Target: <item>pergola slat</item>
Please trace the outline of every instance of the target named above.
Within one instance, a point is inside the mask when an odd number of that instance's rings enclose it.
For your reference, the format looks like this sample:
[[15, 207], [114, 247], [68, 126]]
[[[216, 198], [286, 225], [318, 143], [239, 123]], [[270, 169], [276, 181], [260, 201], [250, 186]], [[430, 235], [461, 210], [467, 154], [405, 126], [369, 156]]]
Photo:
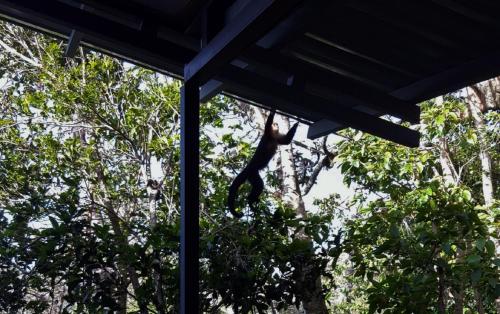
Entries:
[[[271, 49], [278, 50], [289, 42], [303, 34], [306, 28], [318, 22], [316, 17], [336, 3], [330, 0], [312, 0], [310, 1], [303, 1], [291, 15], [277, 24], [272, 31], [267, 34], [256, 43], [252, 48]], [[214, 95], [224, 90], [224, 84], [221, 82], [210, 81], [202, 87], [201, 101], [206, 101], [210, 95]], [[232, 7], [229, 8], [226, 17], [229, 21], [233, 19], [244, 9], [244, 5], [248, 4], [249, 0], [237, 0]]]
[[415, 131], [402, 126], [344, 106], [340, 103], [335, 103], [317, 96], [305, 93], [297, 92], [294, 88], [276, 83], [271, 80], [264, 77], [258, 77], [245, 70], [232, 66], [228, 66], [220, 71], [220, 75], [216, 76], [216, 79], [223, 81], [227, 78], [227, 84], [242, 91], [246, 91], [249, 97], [263, 103], [267, 103], [272, 102], [275, 107], [289, 108], [294, 111], [298, 112], [306, 110], [334, 121], [341, 123], [345, 123], [354, 128], [410, 147], [415, 147], [419, 145], [419, 133]]
[[67, 37], [73, 29], [83, 34], [82, 42], [103, 51], [131, 60], [135, 60], [158, 69], [169, 70], [168, 72], [178, 76], [182, 75], [183, 65], [189, 61], [196, 53], [192, 50], [157, 37], [157, 33], [150, 33], [134, 29], [126, 26], [103, 18], [82, 10], [57, 1], [17, 0], [0, 0], [0, 14], [14, 21], [25, 21], [36, 27], [38, 26]]
[[345, 78], [338, 74], [324, 71], [302, 61], [293, 59], [289, 57], [277, 54], [269, 50], [257, 47], [251, 47], [244, 55], [245, 60], [252, 60], [249, 62], [269, 62], [274, 67], [283, 71], [289, 71], [291, 75], [296, 75], [304, 79], [304, 81], [323, 86], [330, 89], [333, 94], [341, 92], [343, 94], [348, 95], [354, 100], [358, 100], [357, 105], [364, 105], [417, 124], [420, 118], [420, 113], [418, 107], [410, 103], [376, 90], [370, 87]]
[[225, 65], [233, 60], [247, 47], [253, 44], [268, 32], [269, 32], [276, 23], [293, 9], [301, 0], [254, 0], [245, 7], [245, 11], [241, 13], [221, 30], [204, 49], [187, 64], [185, 68], [184, 78], [186, 81], [190, 80], [194, 80], [202, 84], [212, 78], [220, 67]]
[[[432, 41], [442, 46], [450, 48], [444, 51], [446, 58], [441, 58], [432, 66], [438, 71], [446, 68], [448, 64], [460, 62], [465, 57], [470, 56], [474, 56], [478, 47], [484, 48], [485, 44], [495, 47], [494, 41], [489, 42], [485, 41], [485, 37], [489, 30], [484, 28], [480, 32], [481, 26], [470, 18], [462, 18], [454, 12], [430, 1], [412, 2], [411, 0], [399, 9], [394, 9], [397, 8], [394, 0], [387, 0], [392, 4], [385, 8], [379, 5], [382, 1], [372, 1], [354, 0], [349, 3], [349, 6], [354, 7], [367, 15], [383, 21], [393, 27], [404, 29], [408, 30], [407, 39], [414, 39], [414, 34], [418, 33], [421, 34], [425, 32], [430, 36], [435, 37]], [[442, 22], [447, 20], [447, 24]]]
[[455, 1], [449, 0], [431, 0], [435, 3], [451, 10], [452, 11], [484, 24], [496, 28], [500, 28], [500, 20], [493, 18], [475, 10], [461, 4]]
[[465, 86], [479, 82], [490, 78], [500, 73], [500, 51], [496, 51], [480, 58], [471, 61], [438, 73], [436, 75], [427, 77], [412, 84], [397, 90], [390, 94], [401, 99], [405, 99], [419, 102], [442, 95], [443, 91], [455, 91]]
[[308, 37], [304, 37], [291, 46], [290, 54], [300, 54], [309, 57], [327, 65], [340, 69], [336, 73], [347, 73], [346, 77], [352, 76], [361, 78], [360, 81], [367, 81], [367, 85], [388, 87], [393, 86], [399, 87], [402, 81], [410, 81], [416, 77], [385, 67], [384, 66], [356, 56], [337, 48], [312, 38]]

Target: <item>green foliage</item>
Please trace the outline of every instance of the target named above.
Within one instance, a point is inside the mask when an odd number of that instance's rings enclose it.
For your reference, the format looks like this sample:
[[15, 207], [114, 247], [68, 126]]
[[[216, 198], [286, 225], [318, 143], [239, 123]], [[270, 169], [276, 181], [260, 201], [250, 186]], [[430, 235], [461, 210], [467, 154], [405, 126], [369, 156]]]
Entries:
[[[220, 299], [224, 305], [245, 314], [255, 308], [261, 311], [269, 309], [274, 302], [276, 309], [284, 309], [293, 304], [298, 305], [305, 297], [309, 287], [302, 286], [299, 282], [313, 283], [318, 273], [325, 273], [332, 256], [338, 255], [338, 247], [334, 242], [330, 225], [331, 217], [327, 215], [311, 215], [306, 219], [297, 217], [293, 210], [285, 207], [279, 207], [270, 218], [267, 214], [255, 215], [252, 220], [240, 222], [233, 220], [226, 220], [222, 226], [211, 225], [203, 232], [207, 235], [202, 239], [202, 255], [208, 262], [204, 271], [204, 290], [206, 294], [207, 309], [216, 308], [221, 305], [209, 306], [215, 300]], [[313, 243], [304, 236], [315, 238]], [[306, 260], [309, 269], [303, 269]]]
[[0, 141], [0, 209], [2, 213], [0, 282], [7, 284], [1, 287], [0, 308], [8, 312], [28, 309], [38, 314], [57, 306], [62, 312], [87, 312], [94, 313], [121, 308], [120, 298], [126, 297], [133, 277], [139, 279], [127, 306], [146, 304], [152, 308], [154, 301], [149, 297], [155, 290], [150, 272], [155, 258], [153, 252], [160, 255], [164, 294], [169, 296], [166, 308], [175, 312], [178, 291], [177, 276], [178, 224], [166, 219], [177, 206], [177, 189], [171, 188], [163, 193], [174, 202], [159, 204], [159, 220], [165, 223], [151, 230], [149, 224], [148, 204], [143, 177], [151, 175], [151, 163], [158, 163], [165, 177], [164, 184], [174, 188], [179, 180], [177, 161], [179, 153], [178, 118], [179, 84], [156, 74], [95, 53], [81, 53], [73, 60], [63, 59], [61, 43], [2, 23], [5, 42], [20, 48], [19, 52], [33, 58], [33, 63], [19, 63], [14, 55], [2, 54], [0, 58], [9, 66], [3, 76], [7, 83], [2, 90]]
[[[369, 312], [399, 313], [404, 312], [434, 312], [438, 307], [440, 288], [446, 293], [455, 293], [463, 289], [480, 291], [484, 305], [493, 311], [495, 299], [499, 292], [498, 276], [499, 272], [498, 259], [495, 253], [495, 244], [498, 240], [498, 206], [482, 207], [482, 190], [476, 183], [481, 172], [477, 161], [478, 149], [475, 132], [472, 123], [464, 117], [465, 105], [460, 100], [451, 98], [441, 105], [426, 103], [422, 105], [423, 140], [428, 149], [408, 149], [371, 136], [349, 132], [358, 140], [340, 143], [338, 160], [347, 184], [356, 184], [359, 191], [371, 193], [368, 198], [362, 196], [358, 214], [346, 222], [346, 240], [344, 244], [352, 262], [354, 275], [369, 282], [365, 290], [369, 305]], [[439, 142], [444, 137], [448, 141], [455, 165], [462, 166], [461, 185], [450, 184], [443, 179], [439, 158]], [[478, 300], [469, 299], [473, 308]], [[449, 299], [447, 306], [451, 306], [454, 299]]]
[[[18, 55], [0, 54], [0, 60], [5, 66], [4, 80], [8, 83], [1, 89], [0, 133], [0, 311], [15, 312], [27, 310], [37, 314], [49, 311], [97, 313], [120, 310], [178, 313], [179, 188], [179, 82], [106, 56], [81, 49], [74, 60], [62, 56], [63, 46], [60, 42], [5, 24], [1, 24], [3, 40], [33, 61], [25, 63]], [[242, 312], [268, 309], [272, 304], [284, 309], [307, 298], [307, 287], [298, 285], [325, 272], [332, 256], [339, 256], [339, 247], [332, 241], [331, 215], [321, 214], [300, 218], [269, 195], [260, 213], [241, 221], [228, 219], [226, 208], [227, 187], [233, 175], [252, 156], [254, 143], [237, 134], [242, 131], [240, 109], [225, 97], [219, 97], [201, 107], [201, 175], [202, 215], [200, 220], [203, 311], [216, 313], [223, 307], [238, 309]], [[158, 171], [163, 179], [162, 200], [157, 203], [156, 222], [153, 228], [145, 182]], [[225, 118], [231, 115], [240, 119], [239, 123], [229, 124]], [[164, 304], [157, 300], [159, 280]], [[305, 260], [310, 267], [303, 270]]]
[[[179, 188], [179, 82], [115, 59], [81, 49], [75, 60], [63, 58], [61, 42], [6, 24], [0, 24], [2, 40], [19, 54], [0, 53], [1, 80], [0, 128], [0, 311], [42, 313], [50, 311], [89, 313], [123, 310], [178, 313]], [[344, 135], [353, 139], [339, 142], [336, 160], [346, 182], [358, 191], [350, 202], [343, 202], [337, 194], [314, 202], [319, 212], [302, 218], [271, 193], [265, 195], [257, 213], [248, 213], [242, 221], [229, 218], [225, 209], [228, 183], [253, 154], [255, 131], [248, 135], [243, 127], [244, 109], [222, 95], [201, 107], [201, 273], [202, 311], [216, 314], [228, 307], [240, 313], [271, 311], [271, 307], [282, 310], [308, 299], [315, 280], [320, 274], [333, 313], [414, 313], [435, 312], [442, 300], [451, 311], [455, 298], [439, 299], [442, 291], [448, 296], [463, 292], [467, 309], [474, 309], [479, 297], [487, 311], [491, 312], [500, 290], [498, 248], [499, 202], [485, 207], [480, 181], [481, 169], [478, 152], [483, 137], [493, 162], [493, 177], [498, 187], [498, 112], [486, 113], [484, 131], [475, 128], [462, 99], [450, 97], [440, 106], [430, 102], [422, 104], [422, 148], [410, 149], [358, 132], [346, 131]], [[145, 183], [156, 171], [163, 180], [162, 199], [156, 204], [156, 225], [152, 218]], [[447, 182], [440, 160], [443, 140], [459, 176], [457, 182]], [[280, 185], [279, 175], [270, 171], [266, 179], [270, 191]], [[297, 163], [307, 164], [307, 157], [296, 155]], [[304, 166], [304, 177], [311, 176], [312, 170]], [[162, 291], [164, 305], [157, 298], [159, 287]]]

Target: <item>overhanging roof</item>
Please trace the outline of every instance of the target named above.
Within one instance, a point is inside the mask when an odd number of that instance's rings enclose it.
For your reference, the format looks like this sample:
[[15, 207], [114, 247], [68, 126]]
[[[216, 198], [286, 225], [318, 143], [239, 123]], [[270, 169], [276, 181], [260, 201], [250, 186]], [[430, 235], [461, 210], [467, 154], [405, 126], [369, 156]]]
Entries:
[[416, 103], [500, 74], [500, 19], [500, 2], [492, 0], [350, 0], [346, 1], [324, 0], [216, 0], [212, 1], [190, 0], [107, 0], [0, 0], [0, 13], [3, 18], [60, 36], [80, 39], [83, 44], [181, 78], [185, 76], [202, 82], [201, 98], [205, 100], [221, 91], [282, 111], [311, 124], [310, 135], [316, 137], [346, 127], [353, 127], [408, 146], [418, 146], [418, 132], [378, 117], [387, 114], [412, 123], [419, 123], [419, 110]]

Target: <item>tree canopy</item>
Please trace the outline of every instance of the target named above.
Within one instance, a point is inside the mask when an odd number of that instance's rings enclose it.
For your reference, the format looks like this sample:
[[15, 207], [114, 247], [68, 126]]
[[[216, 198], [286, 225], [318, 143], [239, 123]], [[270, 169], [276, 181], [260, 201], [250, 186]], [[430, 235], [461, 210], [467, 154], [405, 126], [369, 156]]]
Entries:
[[[227, 187], [251, 156], [265, 120], [264, 110], [219, 95], [201, 107], [201, 196], [200, 283], [202, 311], [208, 313], [316, 313], [476, 313], [500, 313], [500, 295], [498, 242], [500, 229], [499, 168], [500, 79], [495, 79], [422, 104], [421, 124], [417, 126], [423, 137], [421, 147], [410, 149], [354, 130], [342, 130], [339, 137], [330, 137], [314, 142], [301, 139], [281, 149], [266, 173], [266, 192], [256, 213], [247, 210], [242, 196], [237, 203], [246, 215], [242, 220], [231, 217], [226, 208]], [[158, 73], [82, 48], [73, 59], [65, 58], [63, 42], [7, 23], [0, 23], [0, 312], [14, 313], [178, 313], [179, 190], [179, 82]], [[331, 195], [308, 204], [303, 198], [316, 187], [321, 172], [331, 188]], [[336, 194], [332, 167], [339, 167], [344, 181], [354, 192], [352, 198]], [[158, 200], [147, 188], [148, 179], [161, 182], [161, 196]], [[283, 117], [281, 123], [287, 128], [290, 119]], [[246, 184], [240, 194], [249, 193]]]

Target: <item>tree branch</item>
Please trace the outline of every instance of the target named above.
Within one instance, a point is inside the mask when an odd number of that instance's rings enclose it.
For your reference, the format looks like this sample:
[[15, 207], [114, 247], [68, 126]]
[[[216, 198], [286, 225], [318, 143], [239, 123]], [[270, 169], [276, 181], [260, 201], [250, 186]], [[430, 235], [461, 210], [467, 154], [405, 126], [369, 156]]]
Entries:
[[0, 46], [2, 46], [7, 52], [12, 54], [18, 57], [24, 61], [38, 68], [42, 67], [41, 66], [41, 64], [40, 64], [34, 60], [22, 54], [15, 49], [10, 46], [6, 43], [0, 39]]

